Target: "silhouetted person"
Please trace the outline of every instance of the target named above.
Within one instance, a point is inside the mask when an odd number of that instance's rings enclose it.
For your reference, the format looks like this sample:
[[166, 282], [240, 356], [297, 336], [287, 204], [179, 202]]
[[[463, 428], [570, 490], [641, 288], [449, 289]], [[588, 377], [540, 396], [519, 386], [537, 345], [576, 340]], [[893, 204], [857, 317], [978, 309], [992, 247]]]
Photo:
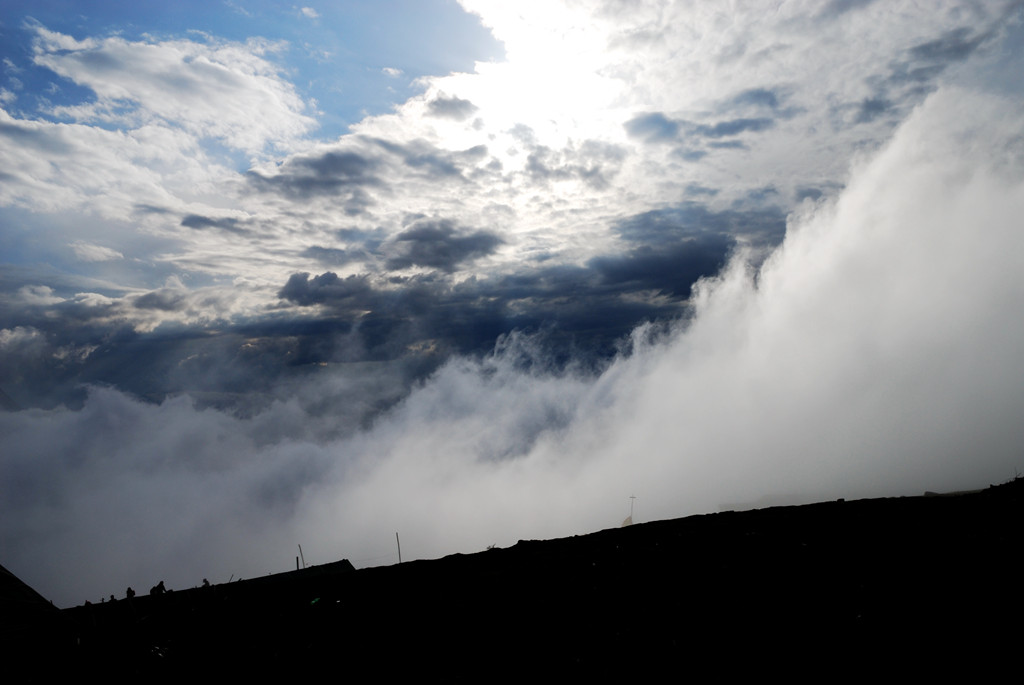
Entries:
[[211, 587], [209, 582], [205, 577], [202, 582], [202, 587], [205, 588]]
[[126, 598], [129, 599], [133, 598], [136, 594], [134, 590], [129, 586], [126, 591]]
[[161, 580], [159, 583], [150, 590], [150, 595], [161, 595], [165, 593], [166, 589], [164, 585], [164, 581]]

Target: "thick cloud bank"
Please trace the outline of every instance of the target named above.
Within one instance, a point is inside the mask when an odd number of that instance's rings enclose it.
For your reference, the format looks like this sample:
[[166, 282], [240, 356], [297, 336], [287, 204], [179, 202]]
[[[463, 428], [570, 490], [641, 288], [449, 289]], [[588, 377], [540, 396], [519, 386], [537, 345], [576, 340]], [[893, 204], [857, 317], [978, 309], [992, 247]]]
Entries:
[[[1022, 468], [1024, 396], [1024, 152], [1019, 102], [947, 88], [929, 97], [875, 156], [858, 164], [837, 201], [815, 205], [808, 201], [790, 218], [784, 243], [756, 270], [739, 253], [720, 276], [697, 285], [695, 317], [671, 332], [638, 329], [631, 347], [598, 375], [546, 368], [530, 340], [511, 335], [483, 362], [455, 358], [370, 426], [348, 426], [342, 412], [367, 391], [325, 372], [284, 400], [247, 419], [195, 406], [187, 396], [147, 405], [111, 389], [94, 389], [82, 409], [1, 413], [0, 531], [5, 565], [61, 605], [166, 581], [171, 588], [289, 569], [300, 543], [311, 564], [347, 557], [362, 565], [393, 562], [394, 532], [402, 535], [403, 558], [430, 557], [528, 538], [582, 533], [615, 525], [626, 515], [629, 495], [637, 495], [637, 519], [646, 520], [777, 501], [904, 494], [977, 487], [1005, 480]], [[337, 399], [338, 429], [331, 430], [331, 411], [308, 402], [318, 394]]]

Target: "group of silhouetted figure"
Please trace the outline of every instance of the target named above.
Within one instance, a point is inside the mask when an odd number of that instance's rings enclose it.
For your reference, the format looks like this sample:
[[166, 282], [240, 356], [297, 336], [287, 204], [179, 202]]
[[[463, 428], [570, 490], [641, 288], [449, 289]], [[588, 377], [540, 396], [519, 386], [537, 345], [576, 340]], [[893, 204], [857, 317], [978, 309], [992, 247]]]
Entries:
[[[150, 596], [164, 595], [170, 591], [166, 588], [163, 579], [158, 584], [152, 587], [149, 592]], [[137, 594], [130, 585], [126, 590], [125, 597], [129, 600], [133, 599]], [[211, 583], [205, 578], [203, 578], [201, 588], [207, 588], [211, 587]], [[116, 602], [117, 598], [112, 594], [108, 597], [110, 602]], [[86, 599], [85, 604], [90, 605], [93, 603]], [[101, 603], [105, 603], [106, 599], [101, 597]]]

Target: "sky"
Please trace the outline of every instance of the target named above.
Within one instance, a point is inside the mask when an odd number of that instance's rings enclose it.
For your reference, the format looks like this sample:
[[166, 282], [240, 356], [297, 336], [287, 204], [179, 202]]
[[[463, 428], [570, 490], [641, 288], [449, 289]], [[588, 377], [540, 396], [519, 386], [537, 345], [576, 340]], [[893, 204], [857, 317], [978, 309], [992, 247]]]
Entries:
[[757, 506], [986, 487], [1021, 473], [1024, 397], [1024, 107], [1024, 10], [1019, 2], [859, 0], [699, 3], [662, 0], [350, 2], [297, 5], [268, 2], [80, 3], [35, 0], [0, 6], [0, 563], [62, 607], [157, 584], [176, 589], [291, 569], [300, 544], [307, 564], [348, 558], [358, 567], [397, 563], [396, 532], [406, 561], [618, 526], [633, 506], [635, 522]]

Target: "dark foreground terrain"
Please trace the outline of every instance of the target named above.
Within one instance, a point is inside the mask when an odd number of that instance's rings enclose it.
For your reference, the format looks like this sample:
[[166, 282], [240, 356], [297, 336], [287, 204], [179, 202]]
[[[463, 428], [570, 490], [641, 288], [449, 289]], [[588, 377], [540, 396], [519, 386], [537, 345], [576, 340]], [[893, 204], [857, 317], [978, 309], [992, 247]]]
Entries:
[[1020, 662], [1024, 478], [965, 494], [851, 501], [713, 514], [636, 525], [565, 539], [521, 542], [510, 548], [355, 571], [347, 561], [241, 582], [61, 610], [4, 588], [2, 639], [7, 664], [29, 681], [95, 674], [110, 680], [165, 681], [217, 677], [388, 679], [396, 675], [439, 676], [444, 680], [487, 681], [521, 675], [542, 681], [563, 673], [721, 677], [754, 674], [825, 679], [852, 672], [923, 674], [961, 667], [993, 673]]

